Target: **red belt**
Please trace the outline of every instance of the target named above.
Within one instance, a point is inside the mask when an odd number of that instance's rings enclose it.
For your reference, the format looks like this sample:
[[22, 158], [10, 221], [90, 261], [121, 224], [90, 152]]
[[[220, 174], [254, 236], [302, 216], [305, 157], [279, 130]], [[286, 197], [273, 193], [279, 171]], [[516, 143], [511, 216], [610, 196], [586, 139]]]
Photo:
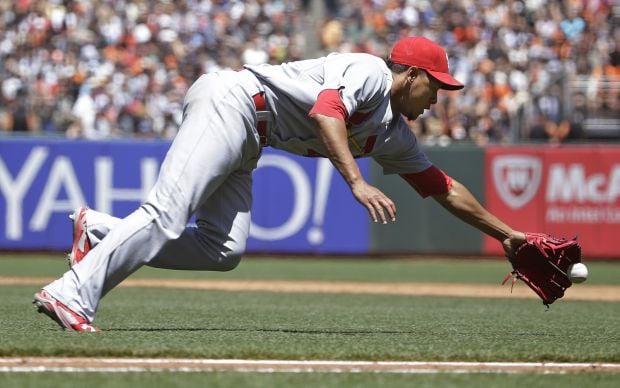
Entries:
[[[267, 145], [267, 132], [269, 121], [267, 120], [262, 120], [258, 119], [256, 125], [259, 136], [260, 145]], [[253, 96], [253, 98], [257, 112], [262, 111], [267, 111], [267, 107], [264, 96], [264, 92], [259, 92]]]

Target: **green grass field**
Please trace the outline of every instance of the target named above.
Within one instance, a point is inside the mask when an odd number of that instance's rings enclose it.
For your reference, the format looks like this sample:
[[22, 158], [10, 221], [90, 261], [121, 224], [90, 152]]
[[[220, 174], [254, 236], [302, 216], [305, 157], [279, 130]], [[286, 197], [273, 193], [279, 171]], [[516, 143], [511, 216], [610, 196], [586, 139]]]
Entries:
[[[614, 302], [559, 300], [548, 311], [538, 300], [512, 298], [506, 285], [506, 299], [412, 296], [226, 291], [118, 287], [102, 301], [96, 322], [105, 331], [96, 335], [63, 332], [48, 318], [36, 313], [30, 302], [39, 285], [2, 285], [0, 311], [0, 357], [52, 356], [87, 356], [321, 360], [372, 360], [437, 361], [620, 362], [620, 303]], [[573, 373], [562, 375], [518, 374], [439, 374], [435, 375], [357, 374], [271, 374], [219, 372], [215, 373], [141, 373], [131, 374], [0, 373], [0, 386], [97, 386], [229, 386], [335, 386], [456, 386], [461, 387], [500, 386], [618, 386], [619, 373]], [[234, 271], [226, 273], [165, 271], [148, 268], [141, 269], [131, 278], [283, 280], [315, 280], [373, 282], [445, 282], [498, 284], [510, 268], [506, 261], [452, 260], [282, 259], [248, 258]], [[68, 268], [60, 255], [5, 255], [0, 260], [0, 276], [57, 277]], [[589, 285], [620, 285], [620, 263], [588, 263], [590, 270]]]

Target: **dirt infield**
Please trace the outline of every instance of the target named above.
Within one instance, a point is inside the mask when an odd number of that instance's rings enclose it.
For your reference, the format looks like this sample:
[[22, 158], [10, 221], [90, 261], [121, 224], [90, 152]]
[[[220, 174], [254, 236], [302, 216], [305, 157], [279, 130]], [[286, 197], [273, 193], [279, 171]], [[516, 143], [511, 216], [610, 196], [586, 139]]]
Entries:
[[56, 358], [31, 357], [27, 358], [0, 358], [0, 372], [106, 372], [110, 373], [135, 372], [201, 372], [224, 371], [270, 373], [390, 373], [413, 374], [444, 373], [532, 373], [555, 374], [586, 372], [620, 372], [620, 364], [604, 363], [566, 363], [504, 362], [447, 362], [349, 361], [310, 360], [305, 361], [287, 360], [237, 360], [215, 359], [166, 359], [92, 358]]
[[[128, 279], [122, 283], [120, 287], [141, 287], [228, 291], [252, 291], [302, 293], [384, 294], [391, 295], [476, 297], [497, 298], [537, 298], [537, 296], [522, 283], [517, 283], [511, 292], [511, 285], [506, 285], [438, 283], [383, 283], [361, 282], [257, 280], [201, 280], [179, 279]], [[615, 302], [620, 301], [620, 286], [605, 286], [580, 284], [569, 288], [566, 292], [565, 300], [591, 300]], [[44, 285], [55, 279], [45, 277], [0, 277], [0, 285]]]

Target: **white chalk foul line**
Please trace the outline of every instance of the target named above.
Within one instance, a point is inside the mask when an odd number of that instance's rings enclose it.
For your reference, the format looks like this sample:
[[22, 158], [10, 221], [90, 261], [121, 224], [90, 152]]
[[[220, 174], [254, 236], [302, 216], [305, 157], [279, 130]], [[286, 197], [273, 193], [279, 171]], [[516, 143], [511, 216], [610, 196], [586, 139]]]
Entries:
[[299, 361], [291, 360], [250, 360], [228, 359], [171, 359], [149, 358], [54, 358], [30, 357], [28, 358], [0, 358], [0, 372], [62, 372], [66, 373], [89, 372], [123, 373], [132, 372], [199, 372], [222, 371], [268, 373], [385, 373], [412, 374], [445, 373], [530, 373], [559, 374], [581, 372], [620, 372], [620, 363], [568, 363], [508, 362], [449, 362], [415, 361], [408, 362], [392, 361], [340, 361], [318, 360]]

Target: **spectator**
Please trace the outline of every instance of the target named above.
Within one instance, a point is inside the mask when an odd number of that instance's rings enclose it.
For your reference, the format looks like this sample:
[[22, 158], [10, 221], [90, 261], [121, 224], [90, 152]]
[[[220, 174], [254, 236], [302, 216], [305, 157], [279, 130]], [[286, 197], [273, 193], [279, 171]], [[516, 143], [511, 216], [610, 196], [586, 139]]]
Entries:
[[[75, 137], [98, 138], [113, 136], [174, 137], [186, 87], [201, 74], [215, 69], [240, 67], [242, 63], [281, 62], [300, 59], [309, 39], [303, 22], [305, 1], [295, 0], [197, 0], [169, 1], [97, 0], [73, 2], [32, 0], [18, 1], [0, 0], [0, 131], [31, 131]], [[618, 106], [620, 95], [620, 40], [618, 7], [610, 0], [507, 0], [450, 1], [406, 0], [325, 0], [326, 20], [314, 21], [320, 28], [315, 37], [323, 44], [322, 51], [366, 52], [384, 57], [395, 40], [406, 35], [427, 35], [448, 49], [452, 71], [466, 84], [465, 92], [456, 97], [446, 93], [439, 105], [447, 107], [446, 114], [431, 113], [412, 128], [430, 143], [448, 144], [457, 141], [471, 141], [479, 145], [510, 142], [525, 134], [535, 134], [545, 116], [559, 127], [562, 121], [574, 122], [570, 115], [574, 101], [570, 94], [578, 94], [586, 98], [587, 115], [620, 121]], [[543, 137], [561, 141], [572, 138], [565, 130], [546, 130]], [[560, 100], [548, 94], [551, 85], [558, 85]], [[544, 110], [558, 104], [565, 108], [549, 113], [541, 112], [541, 103]]]

